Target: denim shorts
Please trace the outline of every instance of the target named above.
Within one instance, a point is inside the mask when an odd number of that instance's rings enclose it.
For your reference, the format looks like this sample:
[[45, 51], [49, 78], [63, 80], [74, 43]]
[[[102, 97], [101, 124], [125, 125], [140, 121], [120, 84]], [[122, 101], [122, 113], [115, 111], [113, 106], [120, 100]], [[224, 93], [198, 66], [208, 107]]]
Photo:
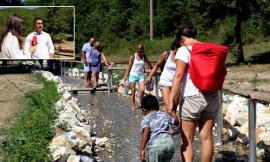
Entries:
[[145, 76], [143, 75], [137, 76], [129, 75], [129, 78], [128, 79], [130, 83], [144, 82], [145, 80]]
[[172, 138], [173, 137], [165, 137], [167, 138], [163, 138], [155, 140], [154, 144], [150, 145], [148, 150], [149, 152], [149, 162], [170, 162], [173, 156], [174, 152], [174, 142]]

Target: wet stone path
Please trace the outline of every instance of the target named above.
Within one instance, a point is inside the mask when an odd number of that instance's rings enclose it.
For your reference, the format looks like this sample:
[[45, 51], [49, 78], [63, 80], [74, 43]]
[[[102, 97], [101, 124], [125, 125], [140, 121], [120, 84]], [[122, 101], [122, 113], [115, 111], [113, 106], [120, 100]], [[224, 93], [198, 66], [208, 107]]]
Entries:
[[[140, 109], [135, 109], [135, 111], [131, 111], [129, 107], [129, 99], [118, 94], [113, 94], [109, 95], [106, 93], [99, 93], [91, 94], [79, 94], [75, 97], [78, 98], [78, 102], [89, 111], [87, 116], [86, 116], [89, 121], [95, 128], [98, 137], [108, 137], [111, 147], [102, 151], [98, 152], [98, 155], [102, 161], [107, 162], [139, 162], [139, 148], [141, 133], [140, 122], [142, 118], [141, 111]], [[179, 135], [175, 135], [174, 137], [176, 145], [176, 148], [173, 161], [177, 161], [180, 157], [179, 152], [180, 143], [180, 139]]]
[[[97, 134], [98, 137], [108, 137], [111, 147], [107, 149], [101, 150], [97, 153], [101, 161], [108, 162], [139, 162], [139, 147], [141, 134], [140, 123], [142, 117], [140, 109], [135, 109], [135, 111], [131, 111], [129, 107], [129, 98], [116, 93], [110, 95], [105, 92], [98, 92], [100, 93], [91, 94], [87, 93], [83, 94], [78, 94], [75, 96], [80, 104], [88, 110], [87, 118], [92, 126], [95, 127], [94, 130]], [[213, 161], [218, 162], [247, 162], [246, 150], [243, 150], [243, 146], [237, 145], [232, 142], [228, 142], [223, 147], [215, 148], [215, 156]], [[174, 156], [172, 162], [180, 162], [180, 135], [174, 135], [175, 147], [175, 151]], [[194, 140], [194, 150], [195, 155], [194, 162], [199, 162], [199, 145], [198, 134], [196, 131], [196, 136]]]
[[[135, 109], [135, 111], [131, 111], [129, 105], [129, 98], [121, 95], [117, 93], [111, 93], [110, 95], [106, 92], [97, 92], [95, 93], [86, 92], [82, 93], [74, 94], [73, 96], [78, 99], [78, 103], [88, 111], [86, 118], [89, 122], [93, 129], [97, 133], [97, 137], [106, 137], [109, 139], [110, 147], [103, 150], [97, 150], [97, 154], [100, 160], [104, 162], [139, 162], [139, 149], [141, 133], [140, 122], [142, 118], [141, 111], [140, 109]], [[213, 161], [216, 162], [247, 162], [247, 153], [248, 151], [245, 146], [239, 144], [235, 144], [235, 142], [227, 142], [221, 147], [215, 147], [215, 155]], [[174, 156], [172, 162], [181, 162], [180, 157], [180, 135], [178, 134], [173, 136], [175, 143], [175, 151]], [[199, 148], [198, 131], [196, 131], [196, 135], [194, 141], [194, 156], [195, 154], [194, 162], [200, 161], [199, 158]], [[63, 79], [64, 83], [75, 84], [73, 83], [79, 84], [78, 80], [68, 79]], [[215, 137], [216, 135], [215, 130], [213, 133]]]

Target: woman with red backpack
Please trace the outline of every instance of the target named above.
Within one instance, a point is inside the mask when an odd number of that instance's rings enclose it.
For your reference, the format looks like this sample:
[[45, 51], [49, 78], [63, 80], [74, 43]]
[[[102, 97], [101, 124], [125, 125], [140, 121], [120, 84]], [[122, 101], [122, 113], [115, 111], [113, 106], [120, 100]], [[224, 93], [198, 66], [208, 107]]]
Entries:
[[[176, 61], [176, 70], [171, 90], [168, 109], [169, 109], [169, 113], [173, 116], [176, 116], [176, 111], [173, 110], [173, 103], [174, 99], [180, 91], [182, 97], [180, 102], [181, 122], [182, 127], [181, 134], [182, 140], [181, 153], [183, 161], [189, 162], [193, 162], [193, 141], [196, 127], [199, 126], [199, 136], [201, 144], [201, 150], [200, 148], [201, 156], [201, 162], [211, 162], [213, 157], [213, 147], [212, 130], [215, 122], [215, 118], [219, 108], [218, 96], [218, 92], [204, 93], [196, 86], [191, 78], [190, 71], [190, 62], [193, 56], [191, 58], [191, 51], [195, 48], [196, 44], [202, 46], [206, 43], [199, 42], [196, 38], [197, 34], [197, 29], [193, 26], [189, 26], [181, 28], [178, 32], [177, 39], [185, 45], [180, 47], [177, 52], [175, 57]], [[210, 69], [210, 67], [203, 72], [203, 74], [207, 74]], [[204, 78], [196, 78], [202, 82], [203, 82]], [[200, 64], [202, 62], [195, 62], [196, 64]], [[210, 59], [208, 60], [210, 64], [211, 63]], [[210, 80], [215, 78], [209, 78]], [[209, 56], [204, 55], [205, 57]]]

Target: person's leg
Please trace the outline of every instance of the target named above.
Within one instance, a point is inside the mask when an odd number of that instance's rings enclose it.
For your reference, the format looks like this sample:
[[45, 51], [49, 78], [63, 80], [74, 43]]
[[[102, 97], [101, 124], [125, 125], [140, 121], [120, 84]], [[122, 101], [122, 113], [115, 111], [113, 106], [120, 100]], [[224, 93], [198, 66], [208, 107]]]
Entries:
[[98, 86], [99, 78], [99, 72], [97, 72], [96, 75], [96, 86]]
[[93, 79], [94, 83], [93, 88], [96, 88], [97, 86], [97, 72], [92, 72]]
[[170, 88], [166, 87], [165, 87], [161, 89], [161, 92], [164, 104], [164, 111], [167, 112], [168, 112], [168, 108], [167, 110], [169, 102], [170, 91]]
[[193, 160], [193, 142], [195, 130], [197, 125], [195, 121], [181, 120], [182, 128], [181, 132], [182, 142], [183, 142], [181, 147], [181, 151], [182, 161], [185, 162], [192, 162]]
[[203, 118], [199, 120], [199, 130], [201, 146], [201, 162], [211, 162], [212, 160], [214, 151], [213, 146], [212, 130], [215, 122], [214, 118], [205, 117], [201, 117]]
[[135, 95], [136, 91], [135, 86], [136, 83], [130, 82], [131, 94], [130, 100], [131, 106], [131, 110], [134, 110], [135, 108]]
[[166, 147], [165, 156], [163, 156], [162, 161], [163, 162], [163, 161], [166, 162], [170, 162], [173, 157], [174, 151], [174, 142], [172, 138], [169, 139], [165, 141], [167, 142], [164, 143], [165, 149]]
[[144, 79], [143, 81], [140, 80], [138, 84], [139, 86], [139, 106], [141, 109], [141, 102], [144, 95], [145, 87]]
[[84, 86], [88, 86], [89, 85], [88, 81], [89, 75], [89, 66], [87, 64], [83, 64], [84, 68], [84, 77], [83, 82]]
[[87, 81], [88, 85], [89, 85], [93, 84], [91, 82], [92, 75], [92, 71], [89, 71], [87, 77]]
[[213, 145], [212, 130], [215, 123], [215, 118], [218, 112], [219, 106], [219, 101], [218, 94], [217, 92], [215, 93], [207, 94], [203, 95], [203, 97], [207, 103], [207, 105], [203, 112], [199, 120], [199, 129], [201, 145], [201, 161], [204, 162], [211, 162], [213, 157], [213, 154], [214, 150]]
[[84, 86], [88, 86], [89, 85], [88, 82], [88, 72], [84, 72]]

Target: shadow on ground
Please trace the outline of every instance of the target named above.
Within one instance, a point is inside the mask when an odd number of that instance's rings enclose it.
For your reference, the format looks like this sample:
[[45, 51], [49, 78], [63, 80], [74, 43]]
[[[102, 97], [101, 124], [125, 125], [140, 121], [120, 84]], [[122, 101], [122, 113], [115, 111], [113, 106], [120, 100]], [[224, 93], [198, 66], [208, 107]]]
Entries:
[[251, 56], [250, 60], [248, 62], [259, 64], [266, 64], [270, 63], [270, 51], [267, 51], [267, 52], [256, 54], [258, 55]]

